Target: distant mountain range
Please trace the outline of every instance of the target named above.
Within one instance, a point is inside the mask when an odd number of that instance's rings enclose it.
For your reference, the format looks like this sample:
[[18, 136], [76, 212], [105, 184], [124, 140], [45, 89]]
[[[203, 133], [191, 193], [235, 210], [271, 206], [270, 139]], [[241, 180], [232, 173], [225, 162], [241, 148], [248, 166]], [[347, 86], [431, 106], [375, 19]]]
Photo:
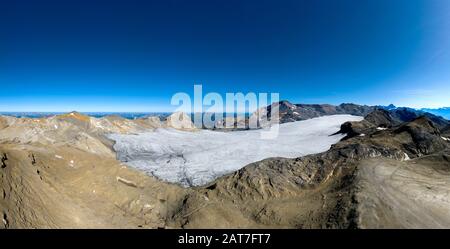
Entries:
[[396, 123], [410, 122], [422, 116], [427, 118], [433, 122], [440, 129], [444, 129], [450, 125], [450, 121], [441, 115], [428, 111], [405, 107], [397, 107], [393, 105], [385, 106], [374, 106], [360, 105], [349, 103], [344, 103], [336, 106], [327, 104], [293, 104], [288, 101], [284, 100], [258, 110], [261, 114], [270, 116], [271, 111], [274, 107], [278, 107], [280, 119], [280, 122], [283, 123], [304, 120], [321, 116], [341, 114], [347, 114], [359, 116], [366, 116], [370, 113], [376, 110], [386, 110]]
[[450, 119], [450, 107], [444, 107], [442, 108], [432, 109], [424, 108], [420, 110], [427, 112], [432, 113], [434, 113], [433, 114], [441, 116], [447, 119]]
[[378, 106], [379, 108], [387, 110], [391, 110], [401, 108], [405, 108], [414, 110], [418, 111], [427, 112], [436, 115], [440, 116], [448, 120], [450, 120], [450, 107], [434, 108], [423, 108], [417, 109], [405, 107], [396, 107], [395, 105], [391, 104], [387, 106]]
[[[131, 120], [141, 118], [151, 117], [155, 116], [159, 117], [164, 118], [168, 117], [171, 113], [167, 112], [80, 112], [83, 114], [91, 117], [100, 118], [110, 116], [119, 116]], [[65, 114], [65, 112], [0, 112], [0, 115], [4, 115], [9, 116], [20, 118], [39, 118], [48, 117]]]
[[[388, 111], [393, 118], [398, 123], [409, 122], [421, 116], [425, 116], [436, 124], [441, 129], [450, 126], [450, 107], [439, 108], [435, 109], [427, 108], [417, 109], [406, 107], [398, 107], [392, 104], [385, 106], [380, 105], [376, 106], [361, 105], [350, 103], [344, 103], [336, 106], [328, 104], [293, 104], [286, 100], [283, 100], [258, 110], [254, 114], [259, 112], [264, 116], [270, 114], [273, 107], [278, 106], [280, 115], [280, 122], [282, 123], [305, 120], [317, 117], [340, 114], [348, 114], [358, 116], [365, 116], [375, 110], [380, 109]], [[154, 112], [150, 113], [116, 112], [87, 112], [82, 114], [92, 117], [99, 118], [110, 116], [118, 116], [130, 120], [151, 117], [159, 117], [163, 122], [171, 113], [158, 113]], [[64, 114], [55, 112], [0, 112], [0, 115], [12, 116], [20, 118], [24, 117], [29, 118], [34, 118], [49, 117]], [[246, 113], [236, 116], [235, 125], [240, 122], [247, 124], [248, 120], [252, 115], [252, 113]], [[190, 114], [193, 121], [195, 115], [204, 115], [205, 113], [199, 114]], [[223, 122], [224, 119], [218, 118], [217, 123]]]
[[392, 104], [386, 107], [382, 106], [377, 106], [378, 109], [383, 109], [388, 111], [392, 117], [398, 121], [403, 122], [409, 122], [419, 117], [423, 116], [434, 122], [440, 129], [447, 127], [450, 123], [449, 119], [450, 117], [442, 115], [434, 109], [417, 109], [406, 107], [397, 107]]

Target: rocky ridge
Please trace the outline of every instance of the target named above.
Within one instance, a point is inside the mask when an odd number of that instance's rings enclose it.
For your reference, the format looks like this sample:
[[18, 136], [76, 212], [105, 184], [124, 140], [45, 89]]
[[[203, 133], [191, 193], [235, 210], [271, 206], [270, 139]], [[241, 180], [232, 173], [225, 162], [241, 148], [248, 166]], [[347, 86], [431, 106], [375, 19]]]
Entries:
[[[349, 103], [344, 103], [336, 106], [327, 104], [293, 104], [288, 101], [283, 100], [257, 110], [248, 117], [247, 118], [239, 117], [235, 119], [231, 118], [219, 120], [215, 126], [219, 129], [223, 129], [225, 127], [230, 130], [235, 130], [238, 126], [241, 129], [248, 129], [266, 127], [274, 123], [283, 123], [299, 121], [323, 116], [345, 114], [359, 116], [365, 116], [374, 111], [378, 110], [387, 112], [392, 120], [389, 122], [399, 124], [405, 122], [409, 122], [419, 117], [424, 116], [434, 122], [436, 126], [442, 129], [450, 124], [450, 122], [444, 118], [424, 111], [403, 107], [396, 107], [392, 105], [386, 107], [382, 106], [374, 106], [360, 105]], [[272, 109], [278, 109], [279, 117], [272, 117]], [[227, 128], [224, 124], [226, 119], [229, 125]]]

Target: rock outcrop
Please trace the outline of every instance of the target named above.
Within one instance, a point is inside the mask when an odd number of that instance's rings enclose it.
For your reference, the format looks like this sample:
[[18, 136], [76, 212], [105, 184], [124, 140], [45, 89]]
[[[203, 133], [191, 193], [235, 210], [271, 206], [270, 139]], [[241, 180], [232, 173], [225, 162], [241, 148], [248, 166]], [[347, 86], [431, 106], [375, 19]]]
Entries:
[[418, 157], [435, 153], [443, 150], [448, 147], [448, 143], [443, 139], [439, 130], [432, 121], [425, 117], [419, 117], [413, 121], [402, 125], [398, 128], [393, 131], [394, 138], [397, 140], [402, 142], [402, 147], [406, 150], [408, 154], [412, 154]]

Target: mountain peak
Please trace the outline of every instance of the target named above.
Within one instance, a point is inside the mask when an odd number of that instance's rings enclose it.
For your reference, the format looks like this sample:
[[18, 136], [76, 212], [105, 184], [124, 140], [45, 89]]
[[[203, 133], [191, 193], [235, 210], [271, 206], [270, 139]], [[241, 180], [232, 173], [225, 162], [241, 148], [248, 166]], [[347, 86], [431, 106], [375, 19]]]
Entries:
[[59, 115], [56, 117], [63, 119], [74, 119], [87, 122], [90, 120], [90, 117], [86, 115], [80, 113], [76, 111], [71, 111], [71, 112], [64, 114]]
[[394, 104], [390, 104], [386, 107], [389, 109], [395, 109], [396, 107]]

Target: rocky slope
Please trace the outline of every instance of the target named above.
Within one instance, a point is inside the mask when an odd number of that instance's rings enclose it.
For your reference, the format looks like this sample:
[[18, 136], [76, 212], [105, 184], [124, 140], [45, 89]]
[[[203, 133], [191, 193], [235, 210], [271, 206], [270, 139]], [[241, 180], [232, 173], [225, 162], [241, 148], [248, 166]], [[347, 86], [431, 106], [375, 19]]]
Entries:
[[348, 133], [347, 138], [336, 144], [326, 152], [293, 159], [271, 158], [254, 163], [204, 186], [185, 189], [173, 184], [168, 184], [122, 165], [116, 160], [109, 141], [102, 135], [110, 131], [137, 132], [149, 122], [148, 127], [168, 126], [166, 122], [154, 124], [155, 120], [125, 121], [116, 117], [98, 120], [75, 113], [43, 119], [19, 119], [0, 116], [0, 211], [3, 218], [0, 227], [7, 228], [61, 227], [68, 228], [128, 227], [133, 228], [145, 227], [200, 228], [252, 228], [263, 227], [282, 228], [428, 228], [449, 227], [450, 199], [450, 141], [446, 139], [448, 129], [442, 129], [427, 117], [420, 117], [399, 124], [389, 111], [376, 111], [367, 115], [364, 121], [342, 125], [341, 131]]
[[39, 119], [0, 117], [1, 128], [0, 133], [0, 154], [2, 158], [0, 172], [0, 190], [2, 195], [0, 207], [3, 217], [2, 227], [7, 228], [45, 228], [64, 227], [68, 228], [97, 227], [164, 227], [166, 218], [186, 191], [178, 187], [162, 183], [139, 172], [129, 169], [116, 160], [111, 141], [104, 136], [108, 133], [132, 133], [171, 125], [152, 118], [129, 120], [112, 116], [99, 119], [73, 112], [67, 114]]
[[443, 135], [448, 136], [446, 137], [450, 136], [450, 125], [448, 126], [442, 130]]
[[[386, 228], [449, 227], [450, 197], [448, 191], [450, 187], [449, 162], [449, 142], [442, 139], [438, 131], [427, 118], [419, 118], [408, 123], [385, 130], [375, 130], [365, 136], [356, 136], [338, 143], [325, 153], [293, 159], [268, 159], [250, 165], [232, 174], [219, 179], [205, 188], [198, 189], [196, 195], [189, 195], [183, 210], [184, 217], [178, 222], [184, 227], [259, 227], [332, 228], [363, 228], [382, 227]], [[236, 215], [240, 219], [230, 219]]]
[[68, 146], [48, 146], [44, 148], [38, 144], [21, 145], [9, 144], [1, 144], [0, 153], [3, 157], [0, 173], [1, 180], [0, 189], [2, 196], [0, 200], [0, 209], [3, 217], [3, 221], [0, 227], [12, 228], [105, 228], [122, 227], [126, 228], [149, 227], [164, 227], [166, 218], [174, 212], [178, 201], [183, 199], [185, 190], [162, 183], [141, 173], [128, 169], [113, 158], [109, 158], [91, 153], [87, 153]]

